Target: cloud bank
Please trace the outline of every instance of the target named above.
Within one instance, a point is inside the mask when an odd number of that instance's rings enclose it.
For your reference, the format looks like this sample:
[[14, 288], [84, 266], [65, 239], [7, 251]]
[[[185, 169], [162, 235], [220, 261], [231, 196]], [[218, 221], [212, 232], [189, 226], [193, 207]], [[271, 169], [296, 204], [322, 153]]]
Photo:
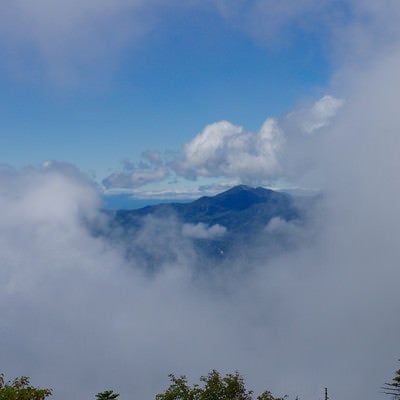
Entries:
[[[192, 380], [214, 368], [225, 372], [237, 369], [244, 375], [250, 387], [259, 392], [267, 388], [275, 393], [308, 398], [322, 398], [323, 387], [328, 387], [332, 398], [350, 399], [358, 396], [371, 400], [379, 397], [379, 387], [391, 376], [395, 367], [399, 330], [397, 288], [400, 277], [399, 258], [400, 194], [397, 177], [400, 118], [396, 108], [398, 93], [392, 89], [398, 80], [400, 54], [393, 54], [354, 78], [344, 109], [330, 126], [322, 126], [314, 151], [309, 154], [328, 182], [322, 203], [311, 212], [306, 226], [289, 226], [276, 219], [266, 229], [268, 233], [290, 231], [293, 238], [299, 237], [301, 246], [293, 246], [289, 252], [269, 252], [273, 243], [246, 244], [246, 258], [240, 258], [241, 250], [225, 269], [213, 269], [210, 260], [199, 260], [189, 238], [184, 236], [172, 219], [150, 219], [140, 233], [131, 239], [134, 246], [152, 251], [160, 266], [152, 275], [144, 272], [139, 252], [128, 263], [119, 247], [91, 234], [87, 222], [102, 224], [96, 188], [71, 167], [48, 162], [44, 168], [18, 171], [3, 169], [0, 178], [1, 225], [0, 232], [1, 273], [0, 278], [0, 318], [2, 363], [6, 376], [29, 375], [35, 384], [54, 387], [56, 398], [87, 398], [104, 389], [115, 389], [124, 397], [150, 398], [167, 386], [167, 373], [187, 373]], [[201, 264], [208, 266], [205, 272], [199, 273]], [[243, 130], [237, 129], [235, 134], [247, 136]]]
[[235, 125], [227, 121], [220, 121], [208, 125], [190, 141], [184, 144], [181, 154], [168, 162], [162, 160], [161, 152], [148, 152], [143, 155], [144, 161], [136, 164], [127, 162], [123, 165], [123, 170], [112, 174], [103, 180], [103, 185], [108, 189], [134, 189], [155, 182], [160, 182], [174, 173], [176, 176], [191, 180], [195, 180], [202, 177], [222, 178], [252, 185], [269, 185], [280, 178], [290, 176], [295, 169], [299, 174], [305, 174], [308, 165], [302, 166], [300, 158], [307, 157], [318, 139], [309, 137], [328, 125], [337, 114], [344, 102], [340, 99], [327, 95], [312, 104], [306, 105], [289, 113], [276, 118], [268, 118], [257, 133], [251, 132], [240, 126]]

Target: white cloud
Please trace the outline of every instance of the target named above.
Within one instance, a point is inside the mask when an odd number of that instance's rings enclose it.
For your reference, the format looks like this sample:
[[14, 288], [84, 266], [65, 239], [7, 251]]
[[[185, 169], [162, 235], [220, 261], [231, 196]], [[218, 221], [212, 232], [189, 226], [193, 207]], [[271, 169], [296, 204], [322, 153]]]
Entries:
[[187, 178], [194, 179], [198, 177], [214, 177], [235, 178], [243, 183], [267, 185], [279, 178], [292, 175], [294, 171], [298, 175], [304, 174], [309, 167], [303, 160], [312, 155], [314, 144], [309, 140], [316, 140], [314, 135], [312, 139], [308, 135], [328, 126], [343, 104], [343, 100], [327, 95], [312, 104], [277, 118], [268, 118], [257, 133], [246, 131], [243, 127], [234, 125], [226, 121], [222, 121], [206, 126], [204, 130], [183, 146], [183, 157], [177, 160], [172, 164], [175, 172]]
[[[269, 388], [273, 393], [317, 399], [327, 385], [333, 398], [349, 399], [359, 396], [368, 400], [375, 400], [380, 386], [393, 374], [400, 323], [393, 315], [399, 315], [398, 297], [399, 267], [400, 192], [398, 188], [400, 115], [397, 110], [398, 94], [394, 89], [399, 79], [400, 56], [395, 54], [363, 74], [355, 75], [345, 108], [324, 135], [304, 135], [316, 144], [318, 151], [312, 152], [320, 172], [328, 178], [329, 184], [322, 206], [310, 214], [311, 233], [293, 250], [284, 253], [271, 251], [271, 242], [246, 243], [246, 257], [242, 259], [240, 247], [223, 268], [213, 268], [210, 260], [198, 259], [189, 239], [182, 236], [182, 227], [171, 219], [148, 219], [143, 230], [129, 237], [134, 247], [132, 263], [128, 263], [119, 247], [91, 234], [83, 221], [99, 219], [97, 189], [70, 166], [47, 163], [43, 168], [14, 171], [4, 168], [0, 174], [0, 353], [7, 377], [30, 375], [34, 384], [54, 387], [56, 399], [87, 398], [102, 390], [115, 389], [123, 397], [152, 398], [168, 384], [167, 373], [186, 374], [192, 380], [214, 368], [226, 372], [238, 369], [256, 393]], [[309, 226], [299, 226], [273, 219], [267, 229], [269, 237], [289, 231], [294, 240]], [[141, 248], [153, 255], [159, 267], [149, 275], [143, 271], [140, 254]], [[223, 136], [222, 143], [236, 135], [249, 141], [246, 130], [233, 127], [233, 135]]]
[[294, 222], [289, 222], [279, 217], [273, 217], [269, 222], [265, 228], [266, 231], [273, 234], [280, 233], [284, 233], [287, 229], [291, 230], [294, 226]]
[[[81, 174], [70, 164], [51, 162], [46, 162], [44, 169], [39, 170], [32, 168], [26, 168], [22, 173], [16, 170], [0, 172], [3, 189], [1, 193], [0, 203], [9, 211], [3, 215], [3, 223], [13, 223], [14, 219], [26, 218], [35, 222], [48, 222], [73, 225], [83, 216], [93, 216], [100, 203], [95, 185]], [[24, 195], [29, 191], [29, 196]]]
[[218, 224], [213, 225], [209, 226], [203, 223], [199, 223], [195, 224], [184, 224], [182, 228], [182, 234], [186, 237], [197, 239], [214, 239], [222, 237], [226, 234], [226, 228]]
[[[140, 163], [125, 161], [121, 172], [116, 172], [105, 178], [102, 183], [107, 190], [135, 189], [153, 182], [161, 182], [174, 173], [186, 179], [195, 180], [199, 178], [217, 178], [230, 179], [230, 186], [241, 183], [268, 186], [279, 178], [305, 175], [311, 167], [309, 161], [314, 156], [313, 152], [319, 140], [316, 135], [310, 135], [327, 128], [345, 102], [328, 94], [315, 102], [277, 118], [268, 118], [263, 124], [258, 132], [254, 133], [227, 121], [221, 121], [208, 125], [197, 135], [183, 146], [182, 153], [171, 162], [165, 162], [161, 153], [156, 151], [143, 153]], [[199, 197], [204, 191], [216, 193], [212, 188], [202, 184], [198, 190]], [[166, 189], [165, 193], [173, 194], [174, 190]], [[228, 186], [219, 184], [220, 191]]]
[[326, 95], [314, 103], [311, 107], [307, 107], [290, 113], [285, 116], [286, 124], [291, 123], [293, 130], [300, 130], [305, 133], [310, 134], [328, 125], [331, 119], [336, 116], [339, 109], [343, 106], [344, 102], [342, 99], [335, 98], [329, 95]]
[[168, 19], [168, 14], [175, 12], [191, 12], [205, 8], [218, 14], [232, 25], [235, 29], [239, 29], [259, 42], [270, 45], [280, 44], [293, 40], [300, 31], [324, 42], [326, 50], [336, 55], [335, 62], [362, 60], [366, 62], [372, 57], [376, 48], [383, 47], [390, 50], [400, 36], [396, 16], [400, 8], [396, 0], [386, 1], [384, 6], [377, 6], [375, 2], [368, 0], [351, 0], [340, 2], [322, 2], [315, 0], [282, 1], [264, 0], [211, 0], [206, 2], [197, 0], [185, 2], [175, 0], [167, 2], [159, 0], [84, 0], [80, 1], [17, 0], [0, 3], [0, 46], [5, 55], [2, 62], [8, 62], [15, 73], [29, 74], [42, 69], [54, 79], [63, 83], [83, 74], [87, 79], [119, 63], [121, 51], [135, 51], [135, 44]]
[[240, 178], [244, 182], [253, 182], [267, 179], [279, 175], [280, 167], [277, 159], [279, 151], [284, 141], [283, 136], [274, 119], [268, 119], [258, 133], [247, 132], [242, 127], [234, 125], [226, 121], [222, 121], [206, 126], [204, 130], [184, 146], [184, 158], [175, 162], [175, 169], [178, 173], [190, 178], [199, 176], [226, 177]]
[[146, 1], [140, 0], [82, 0], [59, 1], [39, 0], [35, 1], [25, 0], [17, 0], [10, 2], [0, 2], [0, 21], [2, 28], [0, 32], [0, 42], [7, 55], [8, 62], [12, 63], [13, 70], [20, 69], [24, 75], [32, 72], [23, 68], [28, 54], [37, 57], [29, 60], [29, 66], [35, 65], [38, 69], [42, 68], [56, 81], [61, 83], [70, 82], [85, 71], [84, 77], [88, 80], [96, 71], [96, 75], [105, 69], [112, 68], [119, 58], [120, 52], [133, 44], [153, 28], [163, 6], [162, 2], [155, 0]]
[[[233, 184], [242, 183], [256, 185], [268, 185], [282, 177], [302, 176], [310, 167], [308, 159], [314, 156], [313, 152], [317, 142], [316, 135], [309, 135], [327, 127], [343, 104], [343, 100], [327, 95], [313, 103], [277, 118], [268, 118], [258, 132], [254, 133], [227, 121], [221, 121], [208, 125], [190, 141], [184, 144], [182, 154], [170, 163], [165, 163], [160, 152], [147, 152], [142, 155], [144, 160], [136, 164], [125, 160], [122, 172], [115, 172], [103, 180], [103, 185], [108, 189], [134, 189], [152, 182], [161, 182], [172, 173], [171, 169], [178, 175], [187, 179], [208, 178], [221, 178], [230, 179]], [[199, 189], [199, 196], [205, 188], [203, 184]]]

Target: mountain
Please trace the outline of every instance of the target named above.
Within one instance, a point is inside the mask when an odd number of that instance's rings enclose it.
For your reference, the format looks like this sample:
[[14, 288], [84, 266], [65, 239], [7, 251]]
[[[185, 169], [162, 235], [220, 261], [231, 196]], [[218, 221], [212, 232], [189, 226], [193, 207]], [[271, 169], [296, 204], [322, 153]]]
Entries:
[[[197, 251], [201, 254], [216, 259], [223, 259], [235, 253], [238, 248], [245, 249], [247, 245], [261, 240], [274, 242], [275, 248], [277, 243], [286, 244], [285, 238], [280, 237], [278, 242], [277, 237], [272, 238], [265, 228], [274, 217], [284, 221], [300, 220], [301, 214], [295, 204], [294, 198], [288, 194], [260, 187], [254, 188], [244, 185], [239, 185], [215, 196], [205, 196], [189, 203], [174, 203], [153, 205], [133, 210], [119, 210], [111, 213], [111, 229], [115, 241], [115, 231], [119, 239], [130, 238], [126, 253], [131, 254], [143, 253], [143, 256], [147, 261], [154, 258], [153, 251], [147, 251], [139, 246], [133, 247], [131, 238], [135, 238], [151, 217], [161, 221], [171, 219], [182, 227], [181, 232], [191, 238]], [[157, 232], [153, 238], [156, 247]], [[155, 264], [158, 260], [153, 260]]]
[[174, 216], [183, 223], [203, 223], [209, 226], [219, 224], [231, 231], [237, 232], [249, 227], [254, 228], [266, 225], [273, 217], [279, 217], [285, 220], [291, 220], [299, 217], [298, 211], [294, 205], [293, 198], [287, 194], [266, 189], [260, 187], [254, 188], [244, 185], [239, 185], [215, 196], [205, 196], [189, 203], [178, 203], [160, 204], [133, 210], [119, 210], [115, 212], [115, 220], [122, 226], [137, 225], [143, 216], [154, 215], [161, 217]]

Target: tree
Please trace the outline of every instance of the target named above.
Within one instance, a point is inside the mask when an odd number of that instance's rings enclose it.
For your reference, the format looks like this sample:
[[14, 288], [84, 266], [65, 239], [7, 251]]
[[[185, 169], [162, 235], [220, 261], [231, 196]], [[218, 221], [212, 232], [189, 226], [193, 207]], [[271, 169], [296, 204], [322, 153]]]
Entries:
[[[201, 385], [195, 384], [191, 387], [188, 383], [185, 375], [178, 377], [172, 374], [169, 375], [171, 382], [172, 382], [165, 392], [156, 395], [156, 400], [252, 400], [252, 391], [246, 389], [243, 379], [237, 371], [233, 374], [227, 374], [224, 378], [216, 370], [212, 370], [207, 376], [200, 377]], [[257, 400], [283, 400], [286, 398], [276, 398], [268, 391], [266, 391], [258, 397]]]
[[382, 388], [384, 391], [384, 393], [392, 396], [394, 400], [400, 399], [400, 369], [395, 372], [395, 376], [390, 383], [385, 383], [383, 387]]
[[[262, 394], [257, 397], [257, 400], [285, 400], [287, 399], [287, 395], [285, 395], [282, 397], [278, 398], [273, 396], [271, 392], [267, 390], [262, 393]], [[296, 397], [296, 400], [298, 400], [298, 397]]]
[[169, 376], [172, 383], [164, 393], [156, 395], [156, 400], [197, 400], [200, 392], [200, 388], [195, 384], [192, 388], [188, 385], [186, 376], [177, 377], [171, 373]]
[[115, 400], [119, 395], [118, 393], [114, 393], [112, 390], [106, 390], [108, 391], [101, 392], [95, 395], [98, 400]]
[[204, 387], [200, 390], [201, 400], [219, 400], [223, 399], [242, 400], [252, 400], [252, 391], [248, 391], [245, 387], [243, 379], [237, 371], [235, 374], [227, 374], [223, 379], [221, 376], [215, 369], [206, 376], [201, 377], [200, 381], [204, 382]]
[[29, 377], [23, 376], [15, 379], [11, 382], [9, 381], [5, 381], [3, 374], [0, 374], [0, 400], [43, 400], [52, 394], [52, 389], [44, 389], [36, 388], [30, 385], [30, 381]]

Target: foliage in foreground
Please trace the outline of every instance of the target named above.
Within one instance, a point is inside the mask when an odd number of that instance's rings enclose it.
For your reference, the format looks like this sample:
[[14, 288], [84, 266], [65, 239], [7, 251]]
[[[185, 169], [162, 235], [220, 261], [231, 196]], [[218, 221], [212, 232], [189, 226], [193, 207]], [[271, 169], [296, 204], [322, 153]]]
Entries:
[[[184, 375], [177, 377], [173, 374], [169, 375], [171, 383], [164, 393], [157, 394], [155, 400], [253, 400], [253, 391], [246, 389], [243, 378], [238, 372], [221, 376], [218, 371], [213, 370], [206, 376], [200, 377], [200, 384], [189, 385], [187, 379]], [[43, 400], [52, 394], [52, 389], [42, 389], [31, 386], [29, 377], [24, 376], [16, 378], [12, 381], [5, 381], [3, 374], [0, 374], [0, 400]], [[392, 396], [394, 400], [400, 400], [400, 368], [390, 383], [385, 383], [383, 387], [384, 393]], [[119, 395], [111, 390], [107, 390], [96, 395], [96, 400], [116, 400]], [[264, 391], [261, 395], [257, 396], [257, 400], [286, 400], [287, 396], [279, 397], [274, 397], [270, 391]]]
[[52, 389], [41, 389], [31, 386], [29, 378], [24, 376], [16, 378], [12, 381], [5, 381], [3, 374], [0, 374], [0, 400], [43, 400], [52, 394]]
[[393, 396], [393, 399], [396, 400], [400, 399], [400, 369], [396, 371], [395, 376], [392, 380], [392, 382], [390, 383], [385, 383], [383, 387], [382, 388], [384, 391], [384, 393]]
[[106, 390], [108, 391], [101, 392], [97, 394], [96, 395], [97, 400], [114, 400], [120, 395], [117, 393], [115, 393], [111, 390]]
[[[201, 385], [195, 384], [191, 387], [188, 383], [185, 375], [178, 377], [172, 374], [169, 375], [171, 383], [167, 390], [163, 393], [156, 395], [156, 400], [252, 400], [252, 391], [246, 389], [243, 378], [237, 372], [233, 374], [227, 374], [224, 378], [216, 370], [212, 370], [208, 375], [200, 377]], [[271, 392], [266, 391], [257, 397], [257, 400], [284, 400], [286, 396], [282, 398], [274, 397]]]

